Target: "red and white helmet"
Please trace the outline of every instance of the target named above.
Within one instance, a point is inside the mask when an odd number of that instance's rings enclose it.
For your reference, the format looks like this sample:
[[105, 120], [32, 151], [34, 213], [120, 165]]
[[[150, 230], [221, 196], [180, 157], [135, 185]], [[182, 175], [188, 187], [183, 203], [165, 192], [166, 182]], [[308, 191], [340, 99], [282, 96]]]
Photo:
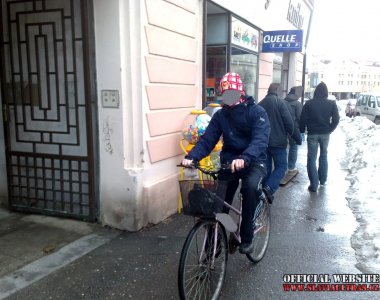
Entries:
[[230, 73], [230, 72], [225, 74], [221, 80], [219, 85], [220, 93], [222, 94], [227, 90], [237, 90], [241, 92], [241, 95], [245, 95], [244, 87], [241, 79], [239, 74], [237, 73]]

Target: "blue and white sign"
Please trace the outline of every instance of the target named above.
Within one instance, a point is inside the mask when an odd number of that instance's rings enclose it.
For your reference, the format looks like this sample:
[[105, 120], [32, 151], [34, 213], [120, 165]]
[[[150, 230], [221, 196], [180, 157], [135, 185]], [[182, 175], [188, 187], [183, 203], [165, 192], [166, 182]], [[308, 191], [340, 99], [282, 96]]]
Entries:
[[263, 32], [262, 52], [302, 52], [303, 30], [284, 30], [282, 31], [267, 31]]

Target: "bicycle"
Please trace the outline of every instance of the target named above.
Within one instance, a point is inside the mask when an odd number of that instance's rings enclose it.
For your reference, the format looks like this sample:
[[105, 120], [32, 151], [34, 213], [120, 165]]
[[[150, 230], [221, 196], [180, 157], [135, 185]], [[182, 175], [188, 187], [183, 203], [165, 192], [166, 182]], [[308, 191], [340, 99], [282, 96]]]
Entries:
[[[182, 198], [183, 214], [198, 218], [197, 222], [190, 231], [182, 249], [178, 271], [178, 286], [181, 299], [217, 299], [221, 292], [226, 273], [228, 254], [234, 254], [241, 242], [240, 229], [242, 210], [242, 196], [239, 190], [239, 201], [240, 207], [235, 207], [224, 201], [224, 195], [228, 182], [217, 180], [219, 175], [231, 167], [222, 165], [219, 171], [205, 169], [196, 164], [193, 166], [203, 173], [211, 176], [214, 180], [180, 180], [180, 187]], [[268, 246], [270, 231], [270, 212], [268, 200], [260, 187], [259, 197], [260, 201], [254, 217], [253, 227], [254, 235], [254, 251], [245, 255], [253, 263], [259, 262], [264, 256]], [[224, 206], [239, 217], [236, 223], [229, 214], [223, 213]], [[227, 230], [230, 234], [227, 242]]]

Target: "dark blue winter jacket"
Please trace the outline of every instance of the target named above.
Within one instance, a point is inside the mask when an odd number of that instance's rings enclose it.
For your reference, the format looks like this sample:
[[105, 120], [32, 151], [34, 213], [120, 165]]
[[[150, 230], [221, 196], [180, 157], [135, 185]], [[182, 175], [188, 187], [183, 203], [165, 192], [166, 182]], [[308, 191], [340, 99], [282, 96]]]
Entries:
[[216, 112], [212, 118], [204, 134], [195, 146], [186, 157], [198, 161], [207, 156], [211, 152], [222, 135], [223, 135], [223, 146], [220, 157], [222, 163], [229, 163], [238, 158], [244, 159], [250, 165], [266, 163], [266, 153], [270, 131], [270, 126], [267, 114], [263, 108], [255, 104], [252, 97], [248, 97], [246, 101], [233, 107], [225, 106]]
[[267, 113], [270, 122], [271, 130], [269, 141], [269, 147], [286, 148], [288, 144], [287, 135], [291, 136], [295, 140], [297, 144], [302, 145], [302, 140], [299, 129], [295, 126], [289, 109], [285, 102], [278, 97], [277, 94], [272, 93], [268, 93], [263, 100], [259, 102], [259, 106], [263, 107]]

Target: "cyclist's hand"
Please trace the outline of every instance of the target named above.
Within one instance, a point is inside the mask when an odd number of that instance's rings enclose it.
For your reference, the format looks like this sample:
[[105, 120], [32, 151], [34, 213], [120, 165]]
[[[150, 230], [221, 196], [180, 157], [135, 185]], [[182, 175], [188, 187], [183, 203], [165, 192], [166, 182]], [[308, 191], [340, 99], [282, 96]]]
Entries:
[[183, 159], [181, 163], [182, 165], [186, 167], [190, 167], [193, 166], [193, 160], [191, 159]]
[[232, 161], [231, 166], [231, 172], [234, 173], [236, 171], [242, 170], [245, 166], [244, 160], [242, 159], [236, 159]]

